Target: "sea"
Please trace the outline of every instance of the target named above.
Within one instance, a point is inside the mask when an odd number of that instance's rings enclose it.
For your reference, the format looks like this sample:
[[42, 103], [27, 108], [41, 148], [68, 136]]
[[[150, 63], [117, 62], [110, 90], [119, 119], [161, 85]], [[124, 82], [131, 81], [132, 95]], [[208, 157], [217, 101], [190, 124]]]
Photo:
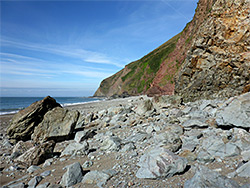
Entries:
[[[2, 115], [16, 113], [20, 110], [25, 108], [35, 102], [43, 99], [43, 97], [0, 97], [0, 115]], [[63, 106], [67, 106], [74, 105], [82, 104], [97, 101], [103, 100], [104, 99], [97, 98], [79, 97], [53, 97], [55, 100]]]

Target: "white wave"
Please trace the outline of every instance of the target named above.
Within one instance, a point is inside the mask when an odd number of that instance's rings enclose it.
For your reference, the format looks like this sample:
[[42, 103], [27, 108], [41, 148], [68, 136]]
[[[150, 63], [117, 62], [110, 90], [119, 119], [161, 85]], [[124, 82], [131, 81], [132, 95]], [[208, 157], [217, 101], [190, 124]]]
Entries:
[[95, 100], [91, 101], [83, 102], [72, 103], [68, 103], [60, 104], [64, 107], [67, 106], [71, 106], [84, 104], [93, 103], [103, 101], [101, 100]]
[[18, 110], [14, 111], [4, 112], [0, 112], [0, 115], [3, 115], [14, 114], [20, 111]]

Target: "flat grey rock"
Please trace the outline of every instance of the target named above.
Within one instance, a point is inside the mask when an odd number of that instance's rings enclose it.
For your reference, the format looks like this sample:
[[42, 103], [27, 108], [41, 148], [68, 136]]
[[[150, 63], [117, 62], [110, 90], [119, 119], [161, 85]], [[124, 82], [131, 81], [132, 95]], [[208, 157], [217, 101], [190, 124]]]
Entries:
[[195, 175], [189, 180], [186, 181], [184, 185], [184, 188], [240, 188], [240, 186], [235, 181], [224, 176], [223, 176], [217, 172], [211, 170], [206, 167], [202, 166], [198, 166], [200, 167], [197, 167]]

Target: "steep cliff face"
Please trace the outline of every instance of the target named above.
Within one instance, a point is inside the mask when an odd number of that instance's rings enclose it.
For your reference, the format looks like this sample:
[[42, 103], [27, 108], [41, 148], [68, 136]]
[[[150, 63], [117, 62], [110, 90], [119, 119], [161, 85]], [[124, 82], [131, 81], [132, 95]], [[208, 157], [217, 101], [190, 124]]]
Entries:
[[182, 66], [176, 77], [175, 84], [175, 93], [182, 96], [187, 101], [191, 101], [202, 98], [227, 97], [238, 95], [242, 93], [250, 91], [250, 0], [216, 0], [213, 5], [204, 21], [200, 26], [194, 39], [192, 45]]
[[174, 90], [174, 77], [179, 68], [184, 61], [186, 57], [187, 52], [190, 48], [193, 41], [201, 23], [206, 19], [207, 15], [213, 4], [213, 0], [200, 0], [197, 6], [195, 15], [192, 21], [187, 24], [183, 31], [150, 53], [139, 60], [136, 61], [129, 64], [123, 69], [117, 73], [101, 82], [100, 86], [94, 95], [95, 96], [111, 96], [115, 94], [122, 94], [123, 92], [127, 92], [131, 95], [145, 94], [173, 94]]

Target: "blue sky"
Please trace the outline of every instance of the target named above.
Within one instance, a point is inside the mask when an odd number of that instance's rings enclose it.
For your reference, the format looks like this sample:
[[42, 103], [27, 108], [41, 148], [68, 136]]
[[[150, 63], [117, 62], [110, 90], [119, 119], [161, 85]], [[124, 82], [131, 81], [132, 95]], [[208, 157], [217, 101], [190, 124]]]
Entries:
[[162, 44], [175, 35], [182, 31], [186, 24], [192, 19], [198, 0], [98, 0], [61, 1], [57, 0], [51, 1], [38, 1], [30, 0], [24, 1], [18, 0], [14, 1], [10, 0], [0, 1], [1, 13], [1, 64], [0, 68], [1, 80], [1, 96], [44, 96], [48, 95], [55, 96], [92, 96], [102, 80], [122, 69], [125, 65], [142, 57]]

